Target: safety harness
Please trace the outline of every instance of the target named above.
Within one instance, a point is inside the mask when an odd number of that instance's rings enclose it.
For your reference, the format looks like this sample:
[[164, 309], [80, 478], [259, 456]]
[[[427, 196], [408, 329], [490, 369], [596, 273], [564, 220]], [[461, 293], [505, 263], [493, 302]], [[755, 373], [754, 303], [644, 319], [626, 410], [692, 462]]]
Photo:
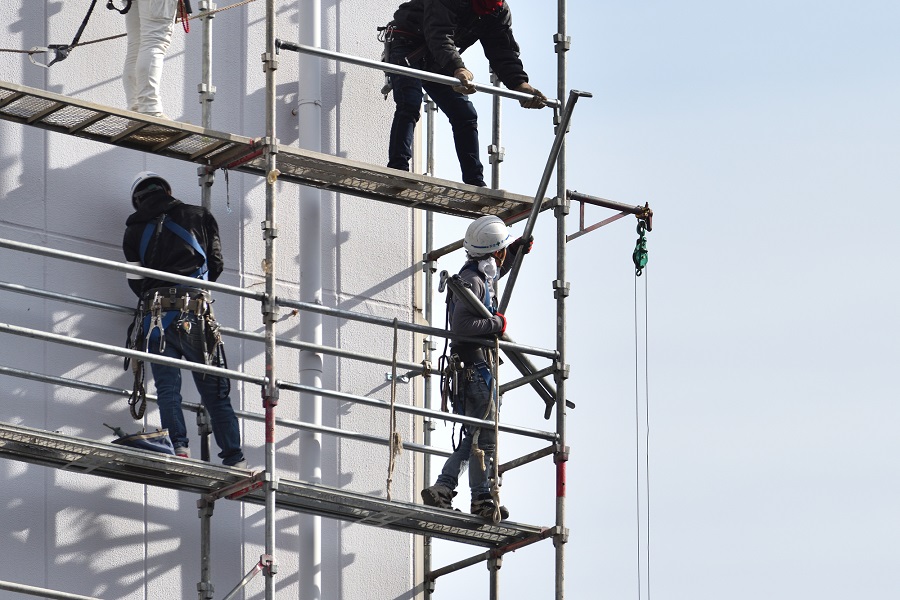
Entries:
[[[211, 306], [212, 300], [206, 290], [177, 285], [167, 287], [144, 290], [141, 295], [127, 337], [127, 347], [149, 352], [151, 341], [158, 341], [158, 350], [161, 354], [165, 348], [165, 330], [175, 322], [181, 323], [186, 333], [190, 334], [192, 326], [190, 315], [194, 315], [201, 330], [200, 338], [204, 344], [204, 363], [227, 367], [223, 341]], [[208, 280], [208, 259], [203, 247], [192, 233], [173, 221], [167, 214], [163, 213], [153, 222], [148, 223], [143, 231], [139, 247], [140, 265], [147, 267], [152, 261], [163, 229], [167, 229], [203, 258], [202, 264], [188, 277], [204, 280]], [[143, 361], [137, 360], [133, 363], [134, 383], [129, 402], [132, 417], [138, 420], [142, 418], [146, 407], [146, 393]], [[127, 357], [124, 364], [127, 370], [130, 361]]]

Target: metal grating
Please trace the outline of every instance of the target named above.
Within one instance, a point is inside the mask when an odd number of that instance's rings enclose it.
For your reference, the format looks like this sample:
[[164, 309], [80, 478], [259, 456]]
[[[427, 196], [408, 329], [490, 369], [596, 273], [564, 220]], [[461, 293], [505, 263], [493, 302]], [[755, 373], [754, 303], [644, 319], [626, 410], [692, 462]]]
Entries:
[[[0, 119], [26, 124], [57, 132], [218, 168], [225, 167], [262, 176], [266, 175], [264, 144], [259, 140], [206, 129], [188, 124], [154, 118], [0, 80]], [[277, 162], [281, 180], [365, 198], [472, 218], [488, 214], [497, 215], [510, 223], [527, 217], [533, 204], [531, 197], [404, 172], [292, 147], [279, 145]]]
[[[242, 481], [248, 477], [248, 471], [157, 453], [141, 451], [120, 446], [0, 422], [0, 457], [13, 460], [108, 478], [202, 494], [209, 494]], [[525, 544], [545, 538], [548, 531], [544, 528], [507, 522], [496, 525], [464, 513], [426, 507], [421, 505], [387, 500], [358, 493], [281, 478], [276, 496], [276, 507], [289, 511], [306, 513], [409, 533], [432, 536], [453, 541], [487, 547], [503, 547], [512, 544]], [[238, 500], [260, 505], [265, 505], [264, 490], [256, 488]]]

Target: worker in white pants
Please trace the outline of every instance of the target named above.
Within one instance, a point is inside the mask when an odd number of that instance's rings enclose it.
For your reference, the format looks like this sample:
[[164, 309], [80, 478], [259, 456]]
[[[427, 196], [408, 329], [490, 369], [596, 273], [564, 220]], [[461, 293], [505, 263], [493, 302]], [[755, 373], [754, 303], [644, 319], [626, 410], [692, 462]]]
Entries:
[[165, 56], [172, 37], [178, 0], [133, 0], [131, 7], [126, 15], [127, 49], [123, 74], [123, 82], [128, 106], [130, 110], [157, 117], [169, 118], [163, 113], [163, 108], [159, 92]]

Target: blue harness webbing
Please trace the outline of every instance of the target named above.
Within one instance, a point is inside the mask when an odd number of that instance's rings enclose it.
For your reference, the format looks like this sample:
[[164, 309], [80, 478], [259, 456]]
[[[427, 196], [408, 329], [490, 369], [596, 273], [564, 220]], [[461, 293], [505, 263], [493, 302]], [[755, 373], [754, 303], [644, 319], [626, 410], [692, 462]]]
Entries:
[[[206, 253], [193, 234], [170, 219], [167, 214], [163, 214], [161, 227], [164, 226], [181, 239], [203, 258], [202, 264], [195, 272], [187, 276], [205, 280], [208, 280], [208, 263]], [[141, 265], [146, 267], [145, 256], [154, 232], [159, 223], [148, 223], [142, 235], [139, 249]], [[172, 324], [178, 315], [177, 311], [167, 311], [162, 317], [162, 326], [165, 330]], [[143, 331], [149, 331], [151, 316], [148, 312], [143, 318]], [[151, 339], [159, 339], [159, 332], [154, 329], [151, 333]]]

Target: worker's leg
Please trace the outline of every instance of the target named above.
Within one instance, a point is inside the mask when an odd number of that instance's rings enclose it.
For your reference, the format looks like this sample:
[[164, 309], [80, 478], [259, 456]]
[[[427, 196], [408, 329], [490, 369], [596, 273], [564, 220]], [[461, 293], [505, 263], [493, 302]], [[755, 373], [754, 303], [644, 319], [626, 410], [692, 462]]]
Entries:
[[428, 82], [423, 82], [423, 88], [447, 116], [452, 128], [455, 146], [461, 170], [463, 183], [485, 187], [482, 164], [479, 157], [478, 119], [477, 112], [474, 106], [466, 96], [454, 91], [450, 86]]
[[[393, 88], [393, 96], [396, 106], [389, 139], [389, 158], [388, 167], [409, 171], [415, 127], [420, 117], [423, 95], [421, 79], [391, 73], [390, 78]], [[399, 63], [413, 48], [395, 42], [391, 55], [392, 61]]]
[[171, 41], [177, 4], [177, 0], [138, 0], [134, 3], [140, 5], [140, 44], [135, 67], [135, 75], [137, 90], [137, 110], [142, 113], [158, 115], [163, 113], [163, 107], [160, 97], [160, 89], [165, 55]]
[[[156, 389], [161, 426], [169, 431], [169, 436], [175, 448], [188, 448], [189, 442], [182, 407], [182, 397], [180, 392], [182, 376], [180, 368], [150, 363]], [[170, 325], [166, 330], [165, 347], [163, 353], [159, 352], [159, 338], [150, 341], [149, 352], [172, 358], [182, 358], [180, 347], [174, 325]]]
[[[230, 400], [230, 381], [226, 378], [197, 372], [193, 372], [193, 377], [202, 402], [209, 414], [214, 437], [221, 451], [218, 455], [225, 465], [231, 466], [245, 459], [241, 447], [241, 440], [239, 424]], [[184, 320], [191, 323], [190, 331], [186, 333], [183, 325], [179, 330], [185, 359], [202, 364], [206, 362], [205, 354], [204, 331], [195, 315], [191, 314]], [[214, 364], [211, 366], [224, 367], [224, 364]]]

